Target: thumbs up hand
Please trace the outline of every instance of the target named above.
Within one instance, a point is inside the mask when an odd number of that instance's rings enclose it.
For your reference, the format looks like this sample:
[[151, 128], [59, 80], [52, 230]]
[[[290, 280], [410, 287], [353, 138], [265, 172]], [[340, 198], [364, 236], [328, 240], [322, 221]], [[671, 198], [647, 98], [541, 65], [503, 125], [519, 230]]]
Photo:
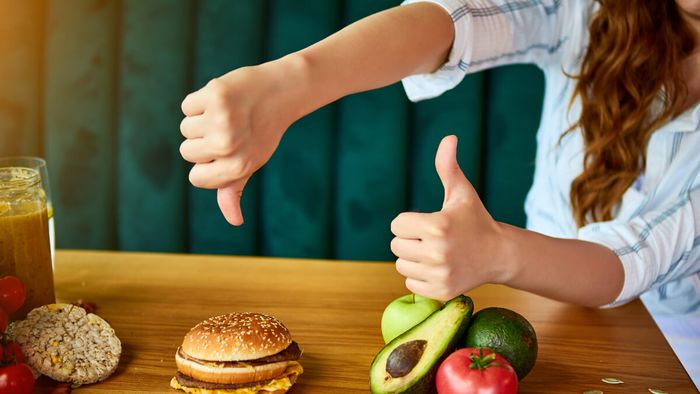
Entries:
[[435, 165], [445, 191], [442, 211], [430, 213], [405, 212], [398, 215], [391, 223], [391, 230], [395, 237], [391, 243], [391, 250], [397, 257], [396, 268], [399, 273], [406, 277], [406, 287], [415, 294], [439, 300], [446, 300], [485, 283], [498, 282], [502, 271], [497, 256], [502, 235], [501, 226], [487, 212], [475, 190], [459, 167], [456, 156], [457, 142], [456, 136], [447, 136], [441, 142], [436, 155]]

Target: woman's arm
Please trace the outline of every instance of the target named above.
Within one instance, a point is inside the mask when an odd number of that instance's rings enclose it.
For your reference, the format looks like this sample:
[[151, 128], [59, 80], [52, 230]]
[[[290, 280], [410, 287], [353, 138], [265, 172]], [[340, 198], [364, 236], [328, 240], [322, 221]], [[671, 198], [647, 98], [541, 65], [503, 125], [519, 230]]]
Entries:
[[591, 242], [553, 238], [494, 221], [484, 207], [475, 191], [458, 166], [456, 158], [456, 137], [445, 137], [440, 145], [436, 158], [436, 167], [445, 190], [445, 200], [441, 211], [432, 213], [401, 213], [392, 223], [391, 228], [396, 237], [390, 245], [397, 258], [396, 268], [406, 278], [406, 286], [415, 293], [432, 298], [446, 300], [486, 283], [500, 283], [562, 301], [588, 306], [602, 306], [614, 301], [622, 289], [624, 274], [620, 259], [608, 248]]
[[218, 201], [223, 214], [231, 224], [240, 225], [243, 221], [240, 205], [240, 196], [247, 181], [253, 173], [269, 160], [284, 132], [293, 122], [316, 109], [349, 94], [385, 86], [412, 74], [435, 70], [446, 58], [454, 37], [454, 25], [448, 13], [440, 6], [428, 2], [390, 9], [368, 17], [349, 26], [313, 46], [260, 66], [240, 68], [213, 80], [200, 90], [187, 96], [181, 106], [186, 117], [181, 124], [181, 132], [186, 139], [181, 146], [180, 151], [184, 159], [195, 164], [190, 173], [190, 181], [194, 186], [219, 190]]
[[441, 7], [432, 3], [416, 3], [405, 6], [393, 8], [370, 16], [345, 28], [312, 46], [290, 55], [292, 61], [300, 61], [303, 65], [307, 91], [304, 97], [311, 99], [301, 109], [297, 116], [301, 117], [329, 103], [347, 95], [383, 87], [396, 82], [409, 75], [432, 72], [445, 62], [454, 39], [454, 25], [448, 13]]
[[498, 282], [550, 298], [566, 302], [587, 306], [599, 306], [608, 304], [614, 301], [621, 291], [624, 280], [623, 268], [619, 258], [608, 248], [599, 244], [581, 240], [555, 238], [501, 223], [502, 254], [500, 258], [507, 268]]

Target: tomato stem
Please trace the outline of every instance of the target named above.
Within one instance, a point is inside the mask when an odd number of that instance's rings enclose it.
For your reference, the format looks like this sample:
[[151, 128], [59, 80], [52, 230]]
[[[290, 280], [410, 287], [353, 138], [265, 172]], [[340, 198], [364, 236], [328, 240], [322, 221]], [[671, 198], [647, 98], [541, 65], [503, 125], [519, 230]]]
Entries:
[[479, 355], [473, 354], [469, 357], [471, 361], [469, 367], [470, 369], [474, 369], [483, 370], [495, 365], [498, 365], [498, 363], [495, 363], [495, 353], [487, 354], [489, 355], [484, 356], [483, 352], [484, 348], [479, 348]]

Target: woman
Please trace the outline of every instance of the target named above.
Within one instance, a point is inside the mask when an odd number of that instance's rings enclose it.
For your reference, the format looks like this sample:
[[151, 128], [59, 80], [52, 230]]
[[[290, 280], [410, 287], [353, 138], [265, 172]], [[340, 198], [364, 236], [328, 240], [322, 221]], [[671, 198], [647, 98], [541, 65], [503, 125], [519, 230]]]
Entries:
[[[528, 231], [493, 221], [456, 162], [456, 137], [445, 137], [437, 151], [436, 167], [446, 192], [442, 211], [433, 213], [401, 213], [391, 224], [397, 270], [405, 277], [408, 290], [435, 299], [447, 299], [485, 283], [500, 283], [566, 302], [589, 306], [616, 306], [641, 296], [671, 340], [700, 342], [700, 197], [700, 105], [700, 50], [700, 0], [600, 0], [438, 0], [419, 2], [409, 0], [407, 4], [366, 18], [308, 48], [260, 66], [238, 69], [214, 80], [184, 100], [181, 131], [187, 139], [181, 146], [182, 157], [195, 164], [189, 176], [194, 186], [219, 189], [218, 202], [224, 215], [234, 226], [243, 222], [238, 202], [247, 179], [270, 158], [288, 125], [310, 112], [345, 95], [385, 86], [402, 79], [410, 100], [432, 98], [457, 85], [466, 73], [509, 63], [535, 63], [545, 72], [546, 88], [542, 121], [537, 137], [538, 145], [534, 183], [526, 201]], [[680, 355], [698, 384], [700, 355], [691, 351]]]

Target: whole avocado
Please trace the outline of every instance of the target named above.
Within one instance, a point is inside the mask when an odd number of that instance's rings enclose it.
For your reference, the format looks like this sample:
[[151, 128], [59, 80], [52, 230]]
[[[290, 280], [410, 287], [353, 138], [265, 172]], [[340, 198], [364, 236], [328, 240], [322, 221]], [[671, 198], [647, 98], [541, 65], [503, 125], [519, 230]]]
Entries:
[[465, 342], [466, 347], [486, 347], [492, 349], [506, 359], [515, 370], [520, 381], [533, 369], [536, 361], [538, 348], [535, 330], [529, 322], [521, 315], [511, 310], [505, 308], [491, 307], [481, 310], [474, 314], [467, 332]]

